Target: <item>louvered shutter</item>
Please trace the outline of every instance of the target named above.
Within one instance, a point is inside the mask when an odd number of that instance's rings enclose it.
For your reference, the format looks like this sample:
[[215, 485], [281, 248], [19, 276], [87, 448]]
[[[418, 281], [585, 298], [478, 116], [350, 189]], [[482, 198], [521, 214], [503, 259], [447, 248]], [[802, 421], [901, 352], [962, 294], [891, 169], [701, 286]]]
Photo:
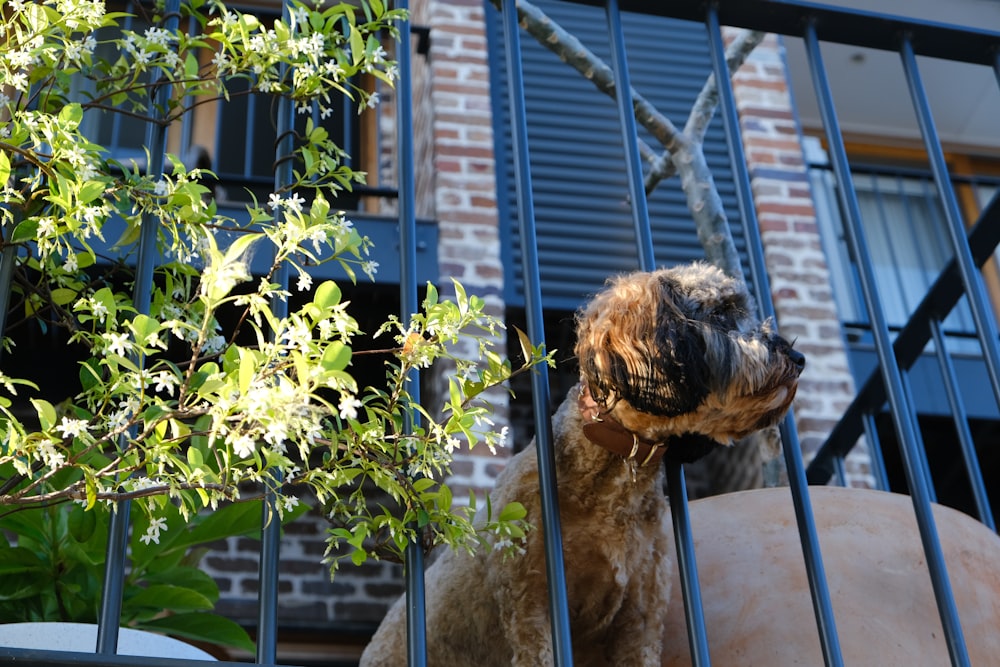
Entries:
[[[615, 102], [523, 32], [521, 39], [531, 167], [544, 307], [573, 310], [610, 275], [637, 268], [637, 255], [628, 202], [624, 155]], [[707, 40], [702, 24], [627, 13], [623, 17], [632, 85], [681, 128], [711, 68]], [[487, 3], [494, 103], [500, 219], [506, 275], [505, 297], [509, 306], [523, 305], [523, 296], [507, 100], [505, 63], [502, 29], [497, 11]], [[677, 178], [661, 183], [648, 201], [657, 263], [664, 266], [704, 257]], [[535, 3], [606, 62], [611, 62], [603, 8], [544, 0]], [[721, 119], [715, 117], [705, 138], [705, 152], [748, 274], [732, 175]], [[654, 149], [660, 145], [640, 127], [640, 136]]]

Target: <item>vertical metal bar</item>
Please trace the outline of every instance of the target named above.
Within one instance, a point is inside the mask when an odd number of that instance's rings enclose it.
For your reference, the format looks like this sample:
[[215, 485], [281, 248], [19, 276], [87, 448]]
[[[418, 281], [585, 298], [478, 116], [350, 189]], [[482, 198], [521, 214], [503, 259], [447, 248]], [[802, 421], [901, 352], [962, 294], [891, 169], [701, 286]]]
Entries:
[[[117, 653], [119, 630], [127, 555], [129, 522], [131, 503], [127, 500], [116, 503], [110, 522], [104, 569], [104, 579], [98, 616], [96, 653], [108, 655]], [[151, 215], [145, 215], [141, 224], [135, 280], [133, 290], [133, 306], [138, 313], [149, 315], [154, 266], [157, 258], [156, 238], [159, 221]], [[149, 156], [147, 176], [161, 175], [164, 169], [166, 145], [167, 126], [150, 122], [147, 126], [146, 144]], [[155, 114], [167, 106], [172, 90], [162, 80], [151, 88], [151, 112]], [[179, 29], [179, 0], [168, 0], [164, 8], [163, 28], [172, 34]]]
[[[3, 250], [0, 254], [0, 340], [5, 335], [7, 318], [10, 305], [11, 286], [13, 275], [13, 270], [16, 264], [17, 247], [6, 240]], [[11, 209], [14, 216], [10, 229], [16, 228], [19, 216], [19, 209]], [[0, 356], [2, 356], [3, 348], [0, 344]]]
[[836, 485], [843, 487], [847, 487], [847, 478], [845, 460], [844, 456], [837, 456], [833, 457], [834, 473], [834, 480]]
[[870, 318], [881, 370], [901, 451], [908, 484], [950, 655], [953, 665], [968, 666], [969, 660], [930, 503], [926, 480], [919, 467], [919, 450], [923, 442], [914, 423], [914, 413], [904, 390], [900, 372], [893, 350], [871, 263], [871, 257], [861, 225], [861, 216], [847, 158], [814, 24], [811, 20], [805, 27], [805, 44], [815, 90], [828, 141], [831, 159], [837, 179], [839, 195], [846, 220], [845, 230], [857, 268]]
[[[516, 0], [504, 0], [501, 4], [507, 63], [513, 158], [517, 198], [527, 333], [535, 345], [544, 344], [544, 330], [534, 210], [531, 183], [523, 77]], [[532, 402], [535, 421], [540, 490], [543, 513], [543, 523], [554, 664], [560, 667], [570, 667], [573, 663], [562, 543], [551, 426], [548, 416], [550, 391], [547, 368], [543, 363], [532, 374]]]
[[983, 281], [971, 253], [960, 207], [952, 183], [945, 158], [910, 39], [904, 35], [900, 52], [910, 93], [947, 221], [949, 235], [959, 270], [972, 313], [996, 401], [1000, 406], [1000, 348], [997, 323], [986, 297]]
[[[789, 482], [821, 648], [826, 666], [841, 666], [843, 662], [830, 595], [812, 509], [798, 435], [793, 416], [789, 413], [779, 427]], [[743, 226], [759, 308], [763, 317], [774, 317], [775, 311], [770, 291], [745, 154], [739, 127], [739, 117], [725, 55], [725, 48], [717, 12], [714, 5], [709, 5], [706, 19], [720, 106], [729, 147], [735, 182], [743, 216]]]
[[668, 462], [666, 469], [668, 487], [670, 495], [672, 521], [677, 543], [677, 563], [680, 576], [682, 597], [686, 614], [686, 628], [693, 666], [706, 666], [711, 664], [702, 602], [688, 508], [688, 501], [682, 465], [674, 462]]
[[960, 391], [957, 375], [950, 356], [946, 349], [946, 341], [941, 329], [941, 321], [933, 317], [929, 323], [948, 400], [951, 410], [971, 488], [980, 520], [992, 530], [996, 528], [978, 459], [974, 441], [968, 423], [968, 418]]
[[[400, 246], [400, 283], [401, 319], [406, 325], [418, 308], [415, 198], [412, 82], [411, 77], [411, 25], [408, 19], [400, 28], [397, 58], [399, 74], [396, 90], [396, 100], [398, 180], [398, 203]], [[421, 667], [427, 664], [424, 571], [424, 556], [419, 534], [406, 549], [407, 651], [409, 667]], [[406, 389], [415, 403], [420, 400], [418, 371], [414, 370], [407, 379]], [[406, 413], [404, 431], [410, 432], [419, 425], [416, 421], [420, 417]], [[408, 0], [397, 0], [396, 6], [405, 11], [408, 7]]]
[[[265, 488], [262, 506], [262, 530], [259, 561], [258, 622], [255, 662], [259, 664], [274, 664], [277, 656], [278, 598], [281, 524], [277, 508], [277, 491], [283, 483], [283, 473], [279, 470], [270, 470], [271, 487]], [[275, 100], [277, 108], [275, 151], [275, 161], [273, 169], [274, 191], [280, 193], [293, 182], [294, 126], [294, 103], [290, 98], [280, 97]], [[282, 292], [288, 290], [290, 270], [287, 261], [279, 265], [273, 280]], [[287, 318], [289, 311], [288, 300], [274, 296], [269, 305], [276, 318]], [[282, 2], [282, 22], [289, 23], [293, 9], [289, 0]], [[283, 79], [291, 75], [287, 65], [281, 65], [278, 78]], [[253, 105], [253, 95], [249, 101]]]
[[656, 268], [652, 237], [649, 221], [648, 205], [643, 182], [643, 174], [640, 154], [637, 139], [637, 125], [632, 102], [630, 78], [627, 54], [620, 12], [617, 0], [607, 0], [606, 4], [612, 65], [615, 79], [616, 100], [626, 159], [625, 163], [640, 267], [644, 271], [651, 271]]
[[[927, 455], [926, 447], [921, 439], [920, 445], [914, 449], [916, 456], [916, 466], [923, 476], [926, 483], [928, 501], [932, 503], [937, 503], [936, 490]], [[900, 375], [907, 404], [914, 407], [916, 404], [914, 400], [910, 382], [910, 374], [908, 370], [901, 370]], [[913, 420], [915, 427], [919, 430], [919, 420], [914, 408]]]
[[[631, 88], [626, 47], [620, 12], [617, 0], [606, 0], [606, 10], [620, 124], [626, 156], [626, 165], [631, 201], [631, 208], [640, 269], [650, 271], [655, 269], [655, 257], [637, 139], [637, 130], [631, 96]], [[677, 553], [677, 561], [687, 622], [687, 631], [693, 666], [701, 667], [710, 665], [710, 656], [687, 501], [687, 493], [682, 464], [668, 461], [666, 465], [668, 486], [671, 503], [671, 513]]]
[[863, 416], [863, 422], [866, 440], [866, 444], [871, 458], [872, 472], [876, 482], [876, 488], [885, 491], [889, 491], [890, 487], [880, 440], [878, 433], [874, 415], [866, 412]]

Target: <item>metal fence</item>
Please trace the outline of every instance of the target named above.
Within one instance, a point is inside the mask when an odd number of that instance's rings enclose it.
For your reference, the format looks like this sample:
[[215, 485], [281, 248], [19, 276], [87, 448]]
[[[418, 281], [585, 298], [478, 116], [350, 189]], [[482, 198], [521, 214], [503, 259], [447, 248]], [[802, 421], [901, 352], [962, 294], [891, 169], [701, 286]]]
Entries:
[[[774, 315], [734, 96], [726, 63], [721, 25], [743, 27], [802, 38], [821, 112], [847, 240], [858, 274], [867, 320], [878, 357], [878, 367], [864, 383], [847, 412], [808, 468], [804, 465], [792, 416], [781, 424], [784, 454], [823, 656], [827, 665], [843, 664], [807, 483], [827, 484], [863, 433], [878, 463], [881, 457], [872, 417], [888, 409], [902, 452], [902, 458], [952, 664], [967, 665], [969, 660], [931, 509], [933, 494], [921, 450], [923, 446], [915, 409], [906, 386], [907, 373], [931, 340], [945, 377], [953, 385], [954, 372], [940, 325], [961, 297], [967, 300], [994, 396], [1000, 403], [1000, 355], [997, 326], [978, 270], [1000, 241], [1000, 204], [995, 196], [970, 233], [965, 228], [916, 59], [918, 55], [991, 66], [1000, 82], [1000, 32], [968, 30], [888, 16], [829, 8], [795, 1], [728, 0], [706, 4], [699, 1], [652, 2], [607, 0], [606, 5], [617, 90], [630, 90], [619, 12], [635, 11], [703, 22], [707, 31], [737, 185], [754, 284], [763, 317]], [[878, 292], [852, 174], [823, 60], [821, 40], [899, 53], [932, 170], [933, 182], [942, 203], [953, 257], [926, 293], [910, 319], [893, 338]], [[502, 10], [510, 88], [510, 104], [528, 333], [535, 343], [543, 342], [543, 322], [533, 224], [533, 208], [515, 1], [503, 0]], [[551, 435], [547, 416], [549, 385], [544, 365], [533, 378], [533, 405], [535, 410], [555, 661], [559, 665], [573, 665], [561, 551]], [[127, 512], [119, 511], [108, 549], [107, 583], [97, 655], [0, 648], [0, 662], [24, 665], [204, 665], [221, 663], [116, 656], [118, 603], [126, 559]], [[409, 29], [404, 29], [398, 54], [400, 75], [397, 97], [401, 312], [404, 317], [417, 309], [416, 234]], [[680, 465], [668, 466], [668, 481], [692, 660], [695, 665], [711, 664], [701, 600], [683, 475]], [[262, 539], [257, 664], [274, 664], [276, 658], [278, 547], [277, 523], [272, 522]], [[655, 267], [631, 102], [619, 95], [622, 138], [627, 154], [639, 264], [644, 270]], [[425, 648], [421, 551], [415, 544], [409, 551], [409, 664], [424, 665]], [[969, 475], [973, 480], [981, 520], [994, 527], [971, 439], [962, 429], [965, 420], [960, 399], [951, 405]], [[279, 138], [290, 136], [291, 109], [281, 110]], [[162, 139], [151, 132], [146, 141], [152, 157], [162, 156]], [[280, 187], [286, 177], [279, 169], [274, 182]], [[290, 151], [279, 144], [278, 157]]]

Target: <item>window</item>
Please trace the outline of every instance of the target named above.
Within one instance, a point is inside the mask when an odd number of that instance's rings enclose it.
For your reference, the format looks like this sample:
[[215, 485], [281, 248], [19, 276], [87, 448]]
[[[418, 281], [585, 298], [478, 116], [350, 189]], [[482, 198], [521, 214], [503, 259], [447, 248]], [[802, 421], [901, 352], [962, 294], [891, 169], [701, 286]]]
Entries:
[[[931, 175], [928, 170], [888, 164], [873, 160], [874, 164], [857, 164], [852, 167], [853, 180], [881, 303], [890, 329], [895, 330], [904, 325], [953, 255], [944, 210]], [[818, 140], [807, 139], [807, 154], [811, 165], [810, 176], [817, 207], [817, 219], [830, 263], [839, 313], [851, 342], [869, 341], [870, 325], [855, 265], [850, 257], [833, 174]], [[970, 309], [963, 298], [944, 321], [944, 330], [948, 335], [950, 352], [979, 354], [979, 344], [972, 337], [974, 326]], [[967, 220], [974, 223], [979, 210], [996, 190], [998, 181], [982, 177], [974, 180], [956, 177], [955, 182], [960, 198], [968, 208]]]

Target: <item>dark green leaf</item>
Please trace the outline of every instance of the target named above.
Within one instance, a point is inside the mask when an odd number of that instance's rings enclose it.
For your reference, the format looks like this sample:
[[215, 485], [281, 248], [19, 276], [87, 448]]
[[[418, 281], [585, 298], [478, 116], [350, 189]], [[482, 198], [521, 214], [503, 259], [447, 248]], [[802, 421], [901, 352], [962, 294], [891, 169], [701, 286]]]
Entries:
[[148, 609], [172, 611], [179, 612], [204, 611], [213, 609], [214, 602], [200, 592], [181, 586], [166, 584], [155, 584], [143, 589], [127, 598], [124, 604], [134, 610], [143, 608]]
[[193, 612], [162, 617], [137, 624], [138, 628], [162, 633], [181, 638], [238, 648], [253, 653], [256, 648], [244, 629], [235, 622], [215, 614], [204, 612]]

